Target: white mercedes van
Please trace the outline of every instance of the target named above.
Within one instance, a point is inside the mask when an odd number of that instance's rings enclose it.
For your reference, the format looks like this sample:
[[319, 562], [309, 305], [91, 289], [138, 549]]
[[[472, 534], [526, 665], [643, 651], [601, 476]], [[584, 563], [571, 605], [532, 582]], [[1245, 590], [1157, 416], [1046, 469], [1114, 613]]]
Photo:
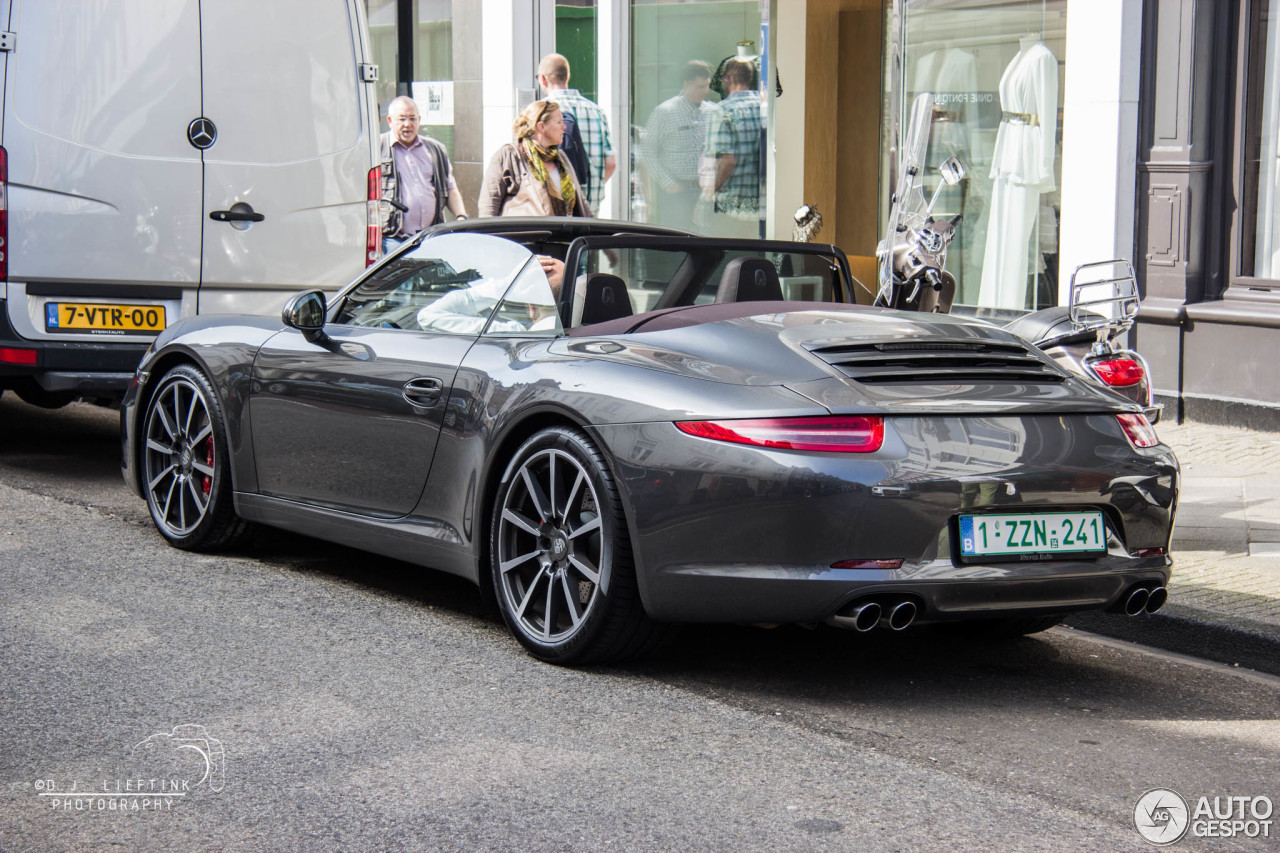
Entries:
[[159, 330], [183, 315], [214, 312], [275, 313], [292, 293], [307, 287], [338, 288], [379, 256], [376, 100], [363, 0], [0, 0], [0, 378], [0, 386], [37, 405], [58, 406], [79, 397], [109, 400], [122, 394], [146, 346]]

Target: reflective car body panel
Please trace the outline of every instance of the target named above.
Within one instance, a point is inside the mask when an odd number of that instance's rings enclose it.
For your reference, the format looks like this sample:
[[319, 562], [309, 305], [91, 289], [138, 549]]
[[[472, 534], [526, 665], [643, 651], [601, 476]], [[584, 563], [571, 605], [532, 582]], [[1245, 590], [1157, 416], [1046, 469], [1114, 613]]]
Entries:
[[[1116, 418], [1139, 408], [1067, 374], [1024, 342], [998, 328], [949, 316], [894, 312], [843, 304], [777, 301], [737, 304], [706, 302], [695, 276], [684, 294], [660, 293], [653, 310], [562, 330], [532, 324], [538, 298], [525, 296], [531, 325], [522, 326], [504, 306], [537, 260], [479, 240], [482, 223], [431, 231], [339, 294], [319, 337], [259, 319], [197, 317], [169, 328], [146, 356], [122, 408], [125, 476], [140, 494], [138, 426], [158, 377], [176, 363], [192, 362], [209, 376], [227, 417], [236, 509], [240, 516], [487, 582], [489, 537], [496, 491], [519, 443], [545, 426], [573, 427], [599, 448], [622, 500], [645, 613], [661, 621], [819, 622], [867, 595], [911, 595], [923, 621], [1108, 608], [1135, 584], [1164, 585], [1170, 574], [1169, 544], [1178, 491], [1179, 465], [1167, 446], [1135, 447]], [[1099, 510], [1106, 529], [1106, 553], [1090, 557], [1036, 554], [1005, 561], [961, 559], [957, 540], [960, 514]], [[871, 453], [814, 452], [734, 444], [686, 434], [676, 422], [834, 415], [883, 417], [884, 444]], [[492, 293], [484, 318], [446, 333], [427, 329], [464, 282]], [[501, 224], [508, 240], [545, 249], [560, 228], [555, 219]], [[440, 271], [459, 231], [490, 257]], [[717, 244], [648, 231], [656, 246], [693, 253], [715, 250]], [[681, 267], [718, 275], [718, 255]], [[374, 293], [374, 315], [350, 310], [358, 301]], [[566, 241], [586, 225], [564, 224]], [[503, 254], [502, 272], [486, 267]]]
[[[640, 424], [600, 427], [597, 432], [617, 463], [634, 512], [632, 534], [644, 563], [645, 602], [657, 618], [685, 621], [693, 618], [776, 622], [818, 620], [866, 592], [915, 591], [931, 606], [920, 618], [977, 610], [1068, 609], [1105, 605], [1138, 580], [1167, 578], [1167, 557], [1134, 559], [1130, 552], [1167, 546], [1178, 473], [1175, 457], [1164, 447], [1136, 456], [1112, 416], [1023, 416], [887, 418], [885, 447], [864, 459], [838, 454], [798, 454], [703, 441], [699, 447], [668, 424]], [[1059, 509], [1101, 507], [1110, 533], [1108, 556], [1086, 561], [1054, 560], [967, 565], [957, 561], [955, 519], [960, 513]], [[832, 569], [836, 561], [903, 559], [900, 569]], [[1025, 581], [1028, 588], [993, 603], [989, 581]]]

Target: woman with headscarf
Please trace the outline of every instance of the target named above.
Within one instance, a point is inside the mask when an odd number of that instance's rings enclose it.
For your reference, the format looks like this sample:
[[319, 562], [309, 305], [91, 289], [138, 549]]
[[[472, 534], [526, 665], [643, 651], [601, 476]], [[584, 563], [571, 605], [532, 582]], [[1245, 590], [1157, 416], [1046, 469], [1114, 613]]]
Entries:
[[514, 141], [503, 145], [495, 154], [487, 167], [479, 198], [479, 216], [572, 216], [589, 217], [594, 215], [586, 201], [574, 170], [559, 148], [565, 131], [561, 109], [555, 101], [537, 100], [524, 109], [513, 126]]

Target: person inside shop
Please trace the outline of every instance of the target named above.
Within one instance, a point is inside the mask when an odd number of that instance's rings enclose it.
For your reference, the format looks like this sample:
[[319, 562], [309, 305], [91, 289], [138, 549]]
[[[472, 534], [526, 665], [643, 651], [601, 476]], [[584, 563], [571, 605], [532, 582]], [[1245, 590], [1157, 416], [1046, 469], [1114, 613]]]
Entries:
[[388, 253], [419, 231], [443, 221], [445, 206], [458, 218], [467, 219], [466, 206], [455, 180], [451, 163], [443, 145], [433, 138], [420, 134], [420, 113], [413, 98], [402, 96], [394, 99], [389, 105], [387, 118], [389, 130], [380, 135], [381, 190], [384, 201], [383, 252]]
[[752, 63], [734, 58], [723, 66], [721, 79], [728, 95], [719, 105], [719, 111], [708, 132], [706, 152], [714, 162], [714, 210], [719, 215], [716, 229], [728, 236], [759, 237], [761, 184], [760, 175], [762, 133], [764, 126], [759, 92], [755, 89], [756, 73]]
[[480, 216], [567, 216], [590, 217], [593, 213], [571, 164], [558, 148], [563, 138], [564, 128], [561, 107], [554, 101], [544, 99], [533, 102], [521, 112], [513, 126], [514, 142], [504, 144], [491, 158], [484, 176], [478, 206]]
[[703, 61], [693, 60], [686, 64], [682, 77], [681, 93], [659, 104], [650, 114], [643, 139], [641, 159], [654, 193], [655, 221], [665, 225], [686, 230], [695, 230], [694, 212], [701, 193], [699, 181], [699, 165], [705, 146], [710, 117], [718, 113], [719, 106], [708, 98], [712, 75], [711, 65]]

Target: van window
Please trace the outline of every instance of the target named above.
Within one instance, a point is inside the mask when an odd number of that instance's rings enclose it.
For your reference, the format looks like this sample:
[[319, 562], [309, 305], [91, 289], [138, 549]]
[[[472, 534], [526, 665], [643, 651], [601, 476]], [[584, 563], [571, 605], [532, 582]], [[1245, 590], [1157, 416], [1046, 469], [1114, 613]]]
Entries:
[[361, 139], [363, 116], [359, 94], [358, 64], [353, 22], [347, 2], [304, 0], [220, 0], [202, 3], [202, 38], [205, 75], [204, 110], [220, 129], [218, 143], [206, 153], [206, 160], [246, 163], [283, 163], [325, 156], [352, 148]]
[[84, 2], [80, 0], [41, 0], [22, 4], [20, 26], [22, 49], [10, 55], [9, 68], [15, 77], [8, 86], [10, 118], [54, 138], [114, 154], [199, 160], [199, 152], [187, 142], [186, 127], [198, 115], [200, 102], [199, 19], [197, 0], [165, 3]]

